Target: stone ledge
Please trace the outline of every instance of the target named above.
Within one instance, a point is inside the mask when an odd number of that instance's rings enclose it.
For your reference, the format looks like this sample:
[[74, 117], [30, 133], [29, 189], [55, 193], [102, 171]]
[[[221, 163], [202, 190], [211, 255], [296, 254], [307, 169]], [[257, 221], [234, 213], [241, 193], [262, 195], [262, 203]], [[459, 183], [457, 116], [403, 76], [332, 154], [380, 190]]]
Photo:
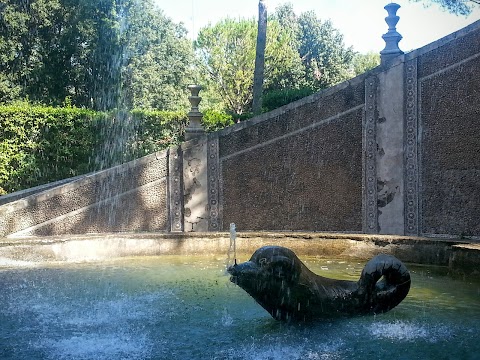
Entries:
[[[449, 267], [450, 273], [471, 276], [479, 276], [480, 252], [480, 243], [454, 239], [437, 239], [384, 235], [373, 235], [338, 233], [284, 232], [238, 232], [236, 246], [238, 260], [246, 261], [255, 249], [267, 245], [279, 245], [289, 247], [299, 255], [322, 257], [347, 258], [366, 260], [380, 253], [392, 254], [405, 262]], [[0, 265], [25, 262], [36, 264], [63, 262], [101, 261], [107, 259], [126, 256], [148, 256], [182, 254], [221, 254], [233, 256], [228, 233], [164, 233], [160, 232], [146, 233], [118, 233], [44, 237], [0, 238]]]
[[458, 244], [452, 246], [452, 252], [449, 259], [449, 269], [455, 274], [466, 276], [473, 276], [480, 277], [480, 243], [469, 243], [467, 244]]

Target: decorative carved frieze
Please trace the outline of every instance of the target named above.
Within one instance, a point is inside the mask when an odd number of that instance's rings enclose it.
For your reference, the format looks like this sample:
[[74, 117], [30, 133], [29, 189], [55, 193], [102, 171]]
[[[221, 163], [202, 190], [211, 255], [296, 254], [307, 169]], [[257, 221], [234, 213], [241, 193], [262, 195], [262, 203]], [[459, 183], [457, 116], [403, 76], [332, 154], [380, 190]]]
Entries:
[[364, 151], [364, 177], [363, 181], [364, 187], [364, 204], [363, 208], [364, 212], [364, 233], [378, 233], [378, 208], [377, 201], [378, 193], [377, 186], [376, 163], [377, 146], [376, 137], [376, 125], [378, 116], [376, 107], [377, 105], [377, 92], [378, 80], [375, 75], [366, 79], [365, 84], [365, 115], [363, 131], [364, 131], [364, 139], [363, 143]]
[[217, 231], [221, 230], [221, 222], [219, 198], [219, 173], [220, 175], [219, 166], [220, 168], [219, 159], [219, 149], [218, 132], [209, 137], [207, 152], [208, 159], [207, 162], [208, 170], [207, 168], [208, 186], [208, 200], [209, 222], [208, 227], [210, 231]]
[[418, 212], [418, 144], [417, 140], [418, 134], [418, 115], [417, 106], [418, 102], [417, 75], [417, 57], [406, 63], [405, 70], [405, 132], [405, 162], [405, 202], [405, 235], [419, 235]]
[[180, 147], [179, 147], [169, 149], [169, 176], [170, 209], [170, 216], [171, 232], [180, 232], [184, 230], [183, 221], [183, 158]]

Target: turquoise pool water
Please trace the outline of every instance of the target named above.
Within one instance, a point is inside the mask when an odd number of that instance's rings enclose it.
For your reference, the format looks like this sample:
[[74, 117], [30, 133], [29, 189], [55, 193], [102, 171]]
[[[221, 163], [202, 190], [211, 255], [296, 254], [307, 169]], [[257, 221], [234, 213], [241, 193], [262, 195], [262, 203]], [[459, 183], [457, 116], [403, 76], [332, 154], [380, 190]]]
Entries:
[[[99, 263], [70, 264], [41, 267], [5, 267], [0, 270], [0, 359], [235, 359], [478, 359], [480, 352], [480, 281], [450, 278], [444, 268], [408, 265], [412, 275], [412, 287], [408, 296], [397, 308], [385, 314], [306, 324], [284, 324], [274, 320], [241, 289], [230, 283], [225, 271], [225, 256], [196, 256], [192, 255], [126, 258]], [[313, 271], [327, 277], [357, 280], [364, 263], [343, 260], [300, 257]]]

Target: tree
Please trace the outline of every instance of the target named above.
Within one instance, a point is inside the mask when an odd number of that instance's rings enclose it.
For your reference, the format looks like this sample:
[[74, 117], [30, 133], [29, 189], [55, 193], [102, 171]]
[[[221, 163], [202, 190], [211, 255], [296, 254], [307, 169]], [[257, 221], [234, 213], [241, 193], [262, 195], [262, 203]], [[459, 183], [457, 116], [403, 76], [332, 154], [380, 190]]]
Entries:
[[[15, 97], [25, 98], [51, 105], [58, 105], [64, 102], [65, 98], [71, 97], [72, 103], [82, 106], [91, 106], [91, 100], [95, 99], [95, 108], [100, 102], [105, 103], [104, 95], [118, 77], [114, 70], [114, 55], [119, 53], [117, 25], [122, 1], [106, 0], [97, 1], [93, 0], [3, 0], [3, 9], [0, 21], [0, 50], [7, 55], [2, 58], [2, 78], [10, 80], [10, 87], [15, 88]], [[3, 101], [13, 100], [3, 91], [0, 97]]]
[[442, 8], [452, 13], [459, 15], [466, 15], [470, 14], [472, 10], [475, 5], [480, 5], [480, 0], [409, 0], [415, 2], [422, 2], [428, 5], [431, 3], [437, 4]]
[[375, 52], [369, 52], [365, 54], [358, 53], [354, 55], [352, 63], [353, 72], [355, 76], [365, 73], [365, 72], [374, 68], [380, 64], [380, 54]]
[[186, 38], [186, 29], [181, 25], [174, 23], [164, 15], [162, 11], [154, 8], [150, 1], [137, 2], [136, 7], [130, 10], [128, 28], [126, 32], [127, 40], [126, 52], [128, 59], [124, 71], [124, 81], [125, 97], [130, 107], [146, 109], [173, 110], [186, 109], [188, 105], [187, 85], [192, 82], [193, 73], [192, 64], [194, 57], [192, 42]]
[[349, 69], [354, 53], [352, 47], [346, 48], [343, 42], [343, 36], [338, 30], [334, 28], [330, 20], [324, 21], [319, 20], [313, 11], [309, 11], [301, 14], [298, 19], [298, 32], [299, 46], [298, 51], [306, 69], [306, 75], [308, 86], [315, 90], [319, 90], [336, 84], [349, 78]]
[[305, 12], [298, 16], [294, 13], [292, 4], [286, 4], [278, 7], [275, 11], [274, 18], [278, 20], [282, 27], [293, 32], [296, 40], [294, 44], [305, 68], [305, 86], [309, 87], [312, 91], [317, 91], [345, 80], [350, 77], [350, 64], [353, 58], [354, 53], [352, 48], [346, 48], [343, 42], [343, 35], [336, 29], [335, 29], [330, 21], [323, 21], [317, 18], [316, 14], [312, 11]]
[[44, 38], [54, 34], [50, 30], [60, 8], [59, 0], [29, 0], [23, 1], [3, 0], [0, 5], [0, 102], [8, 101], [28, 94], [27, 88], [29, 87], [31, 74], [36, 71], [41, 64], [43, 51], [45, 44]]
[[262, 103], [262, 97], [264, 76], [265, 58], [265, 54], [267, 30], [267, 8], [265, 0], [260, 0], [258, 5], [259, 11], [258, 26], [256, 48], [255, 67], [254, 71], [253, 90], [253, 102], [252, 109], [255, 114], [261, 113]]
[[176, 108], [180, 97], [186, 106], [186, 86], [191, 72], [189, 60], [193, 58], [193, 50], [183, 27], [172, 23], [153, 4], [151, 0], [0, 0], [0, 102], [26, 98], [50, 105], [62, 105], [67, 98], [75, 106], [104, 110], [126, 105], [150, 108], [156, 107], [162, 109]]
[[[195, 46], [200, 65], [200, 73], [205, 74], [207, 87], [212, 88], [220, 95], [226, 109], [235, 114], [240, 115], [250, 111], [252, 103], [253, 76], [255, 62], [256, 30], [255, 21], [243, 19], [237, 20], [225, 19], [216, 24], [208, 26], [200, 30]], [[265, 89], [273, 87], [280, 88], [288, 85], [289, 79], [294, 83], [300, 82], [302, 77], [301, 61], [295, 49], [291, 47], [292, 40], [289, 32], [281, 28], [277, 21], [270, 22], [267, 31], [267, 39], [265, 53]]]
[[[351, 77], [351, 63], [354, 53], [352, 48], [346, 48], [343, 42], [343, 36], [332, 25], [330, 21], [323, 22], [317, 18], [314, 12], [308, 12], [296, 17], [291, 4], [278, 7], [268, 23], [265, 57], [264, 95], [269, 97], [269, 105], [283, 102], [272, 98], [271, 94], [282, 99], [296, 99], [298, 95], [304, 95], [333, 85]], [[196, 50], [204, 71], [208, 76], [207, 82], [209, 88], [215, 88], [228, 109], [233, 113], [240, 114], [250, 111], [252, 102], [252, 94], [255, 51], [255, 24], [253, 20], [236, 20], [226, 19], [215, 25], [201, 29], [196, 42]]]
[[204, 72], [209, 76], [209, 86], [214, 86], [220, 95], [226, 106], [232, 112], [238, 114], [244, 113], [252, 99], [252, 90], [254, 63], [254, 47], [255, 29], [250, 20], [241, 20], [225, 19], [213, 26], [208, 26], [200, 30], [195, 44]]

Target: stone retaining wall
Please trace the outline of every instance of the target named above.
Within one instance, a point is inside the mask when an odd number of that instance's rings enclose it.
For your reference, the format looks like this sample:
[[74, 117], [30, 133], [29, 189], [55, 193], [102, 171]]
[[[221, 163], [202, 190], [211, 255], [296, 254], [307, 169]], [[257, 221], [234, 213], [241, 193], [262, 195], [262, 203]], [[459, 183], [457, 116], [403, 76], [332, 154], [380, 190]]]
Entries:
[[225, 231], [233, 221], [239, 230], [298, 230], [419, 236], [480, 237], [480, 20], [471, 25], [425, 47], [392, 59], [369, 72], [303, 99], [218, 132], [200, 136], [179, 146], [103, 172], [88, 175], [24, 197], [0, 206], [0, 235], [47, 235], [71, 233], [141, 231], [191, 232]]
[[80, 177], [72, 181], [0, 206], [0, 235], [22, 236], [33, 235], [79, 234], [104, 232], [169, 230], [167, 203], [168, 151], [151, 155], [138, 160], [100, 172]]

